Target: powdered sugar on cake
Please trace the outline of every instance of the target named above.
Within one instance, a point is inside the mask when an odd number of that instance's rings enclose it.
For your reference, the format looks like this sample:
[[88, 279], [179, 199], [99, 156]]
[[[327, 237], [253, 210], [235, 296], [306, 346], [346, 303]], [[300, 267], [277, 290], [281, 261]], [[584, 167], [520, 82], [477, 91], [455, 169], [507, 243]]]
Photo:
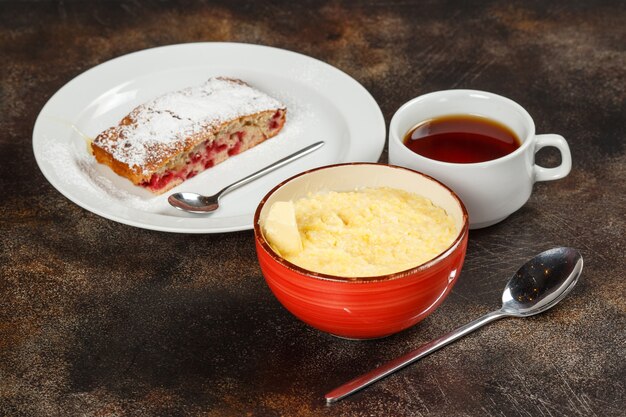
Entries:
[[94, 142], [107, 151], [117, 160], [128, 165], [135, 172], [145, 172], [149, 165], [158, 164], [173, 154], [189, 147], [197, 135], [208, 130], [216, 130], [225, 122], [240, 117], [265, 111], [286, 108], [283, 104], [276, 100], [238, 80], [216, 77], [197, 87], [192, 87], [160, 96], [136, 108], [120, 124], [102, 133]]

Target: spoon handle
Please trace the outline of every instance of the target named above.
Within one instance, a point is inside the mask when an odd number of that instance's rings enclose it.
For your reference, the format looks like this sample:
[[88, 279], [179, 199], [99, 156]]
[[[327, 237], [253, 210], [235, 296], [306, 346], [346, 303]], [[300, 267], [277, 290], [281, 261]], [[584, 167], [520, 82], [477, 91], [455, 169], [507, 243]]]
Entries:
[[383, 378], [408, 365], [449, 344], [468, 334], [490, 322], [506, 316], [507, 314], [501, 310], [498, 310], [487, 314], [443, 336], [425, 344], [420, 347], [386, 363], [350, 381], [331, 391], [324, 396], [328, 404], [339, 400]]
[[218, 192], [215, 196], [220, 196], [226, 193], [255, 180], [260, 177], [289, 163], [305, 155], [314, 151], [324, 145], [325, 142], [319, 141], [304, 148], [274, 163], [263, 168], [262, 169], [227, 186]]

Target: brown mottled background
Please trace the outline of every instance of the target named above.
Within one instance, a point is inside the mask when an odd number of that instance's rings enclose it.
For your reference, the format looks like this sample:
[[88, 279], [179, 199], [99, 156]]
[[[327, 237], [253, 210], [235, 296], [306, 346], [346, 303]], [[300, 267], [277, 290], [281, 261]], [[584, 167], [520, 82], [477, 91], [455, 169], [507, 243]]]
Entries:
[[[1, 1], [0, 11], [0, 416], [232, 415], [237, 416], [623, 416], [626, 408], [625, 169], [626, 6], [621, 1], [282, 1]], [[126, 226], [99, 217], [69, 202], [46, 181], [36, 165], [31, 146], [31, 131], [40, 109], [56, 90], [85, 70], [114, 57], [153, 46], [199, 41], [232, 41], [270, 45], [310, 55], [338, 67], [363, 84], [379, 103], [387, 123], [399, 105], [418, 94], [441, 89], [474, 87], [508, 96], [529, 109], [541, 133], [555, 132], [567, 137], [575, 165], [566, 180], [538, 184], [528, 204], [501, 224], [471, 233], [466, 264], [456, 289], [437, 312], [416, 327], [386, 339], [363, 342], [346, 341], [320, 333], [299, 322], [279, 305], [264, 283], [256, 261], [251, 232], [199, 236], [161, 233]], [[340, 403], [326, 407], [322, 394], [348, 379], [498, 307], [502, 286], [522, 262], [536, 253], [557, 245], [579, 247], [586, 261], [583, 276], [572, 294], [555, 309], [536, 318], [504, 320], [493, 324]], [[543, 150], [537, 158], [546, 165], [558, 163], [558, 153]]]

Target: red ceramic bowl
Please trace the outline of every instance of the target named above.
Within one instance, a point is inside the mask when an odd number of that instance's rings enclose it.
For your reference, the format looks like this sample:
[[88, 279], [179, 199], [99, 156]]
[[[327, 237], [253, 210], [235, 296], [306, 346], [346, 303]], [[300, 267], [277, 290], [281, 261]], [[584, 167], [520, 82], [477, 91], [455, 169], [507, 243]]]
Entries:
[[[262, 272], [271, 290], [284, 307], [304, 322], [317, 329], [343, 338], [364, 339], [384, 337], [413, 326], [434, 311], [447, 296], [458, 278], [465, 257], [468, 235], [468, 214], [460, 199], [446, 186], [430, 177], [409, 169], [381, 164], [365, 163], [353, 163], [328, 166], [308, 171], [290, 178], [277, 186], [266, 195], [257, 208], [254, 219], [254, 230], [257, 254]], [[262, 234], [262, 225], [273, 202], [295, 200], [311, 192], [326, 191], [351, 191], [360, 187], [390, 187], [413, 192], [428, 198], [435, 204], [443, 208], [454, 218], [458, 233], [450, 247], [428, 262], [410, 269], [384, 276], [349, 278], [324, 274], [306, 270], [287, 261], [274, 252]]]

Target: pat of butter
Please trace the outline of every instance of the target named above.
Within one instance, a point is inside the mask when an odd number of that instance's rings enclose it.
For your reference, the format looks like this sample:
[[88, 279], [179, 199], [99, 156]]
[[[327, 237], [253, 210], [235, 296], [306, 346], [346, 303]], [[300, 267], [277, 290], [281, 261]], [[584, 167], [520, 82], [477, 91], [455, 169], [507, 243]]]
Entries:
[[297, 226], [294, 205], [291, 201], [284, 202], [279, 201], [272, 204], [264, 224], [265, 236], [273, 248], [277, 250], [282, 255], [294, 255], [302, 251], [302, 241]]

